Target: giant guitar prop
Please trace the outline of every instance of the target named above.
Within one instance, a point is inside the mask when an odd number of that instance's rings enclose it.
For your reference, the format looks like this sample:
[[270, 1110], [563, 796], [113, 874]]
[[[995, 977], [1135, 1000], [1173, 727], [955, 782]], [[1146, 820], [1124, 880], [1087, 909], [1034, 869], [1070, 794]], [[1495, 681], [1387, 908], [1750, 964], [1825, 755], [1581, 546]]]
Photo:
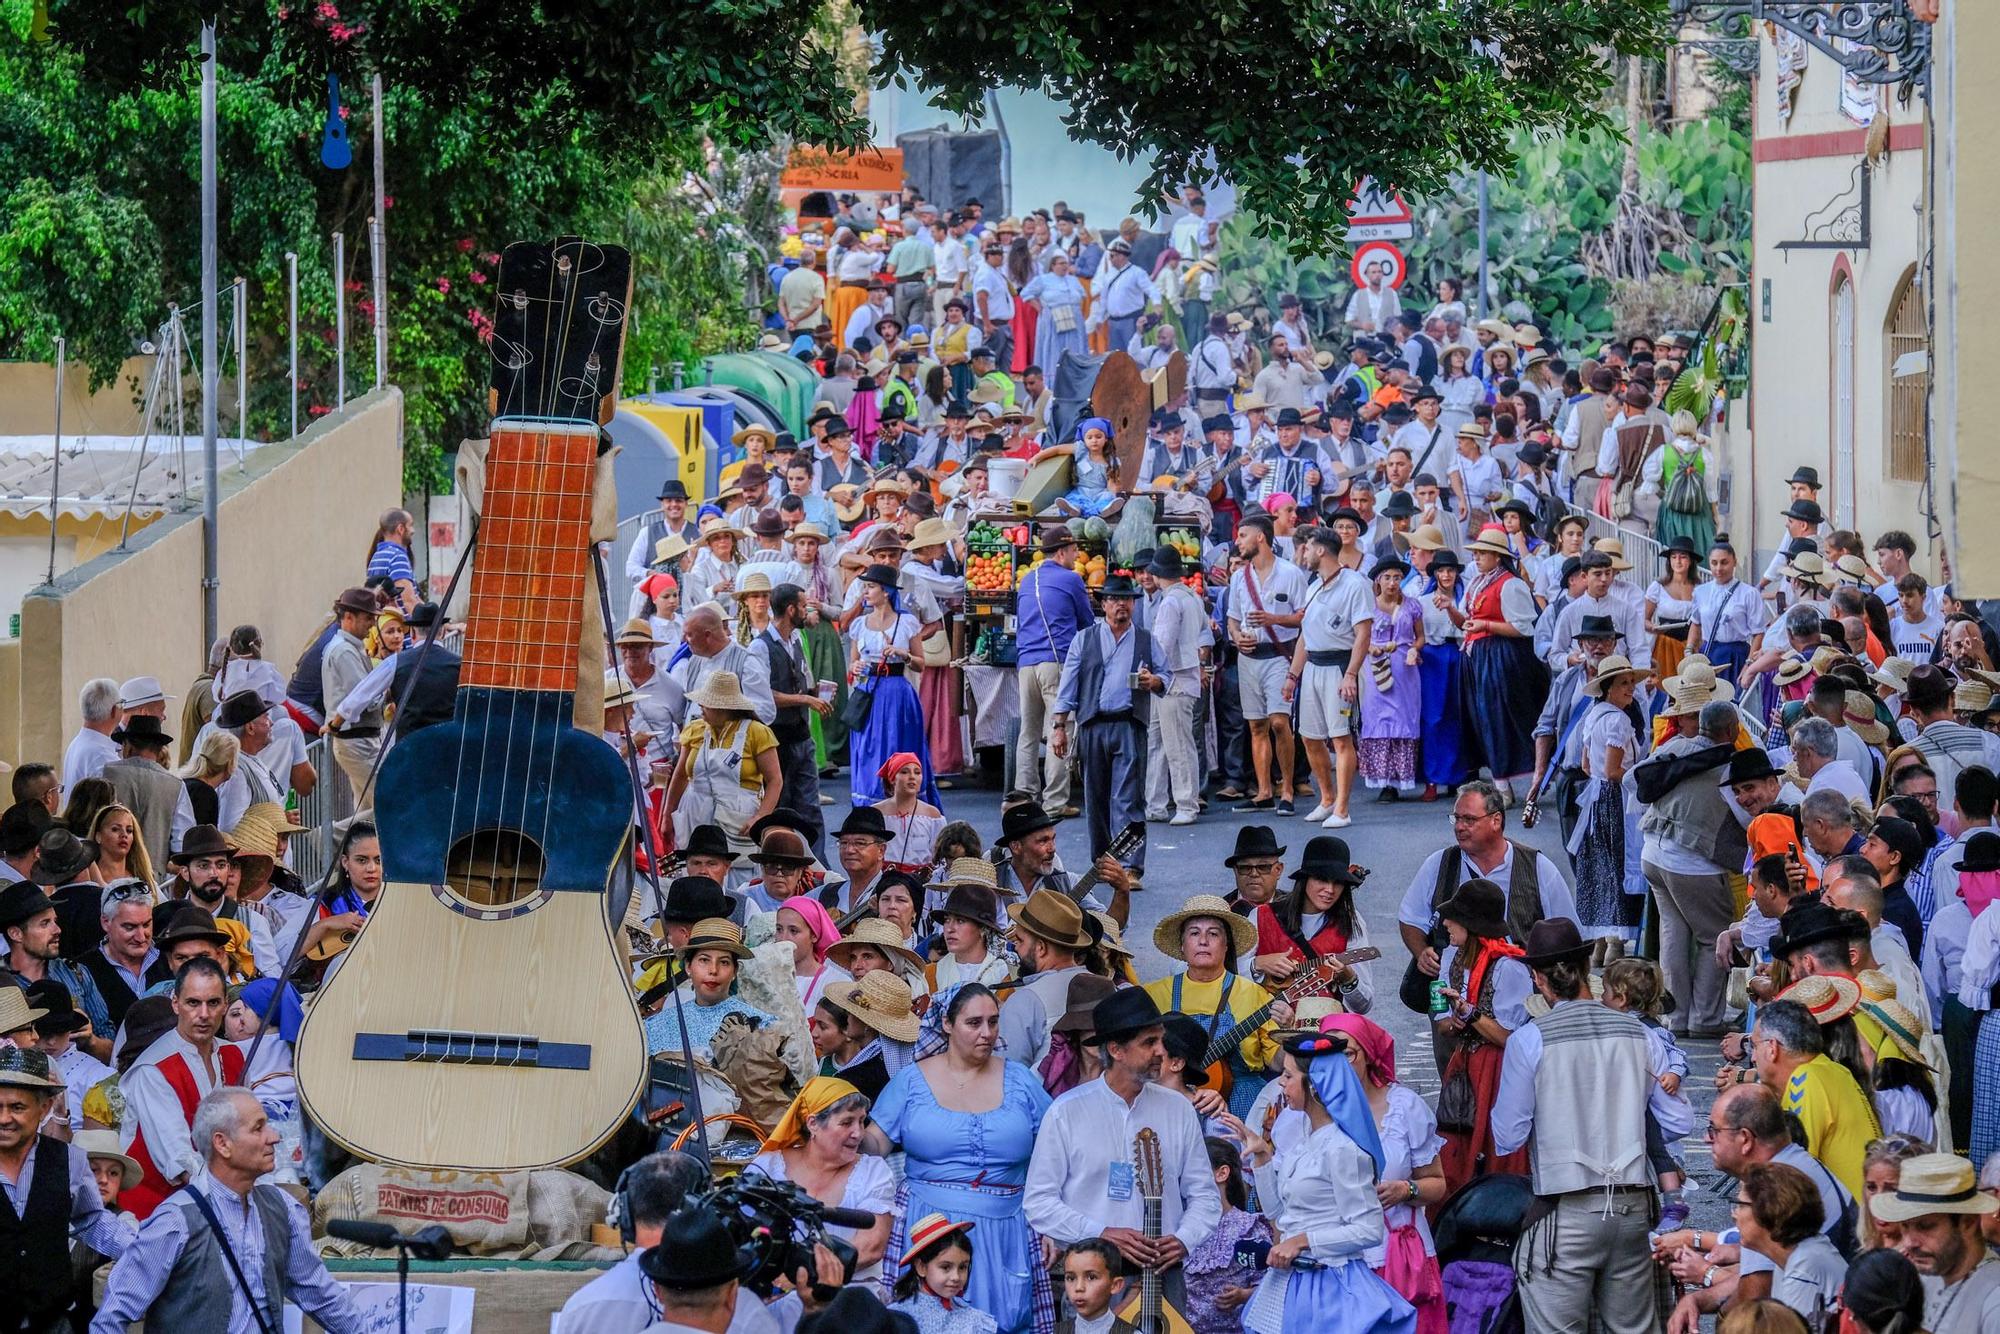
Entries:
[[372, 915], [310, 1010], [298, 1043], [296, 1070], [306, 1111], [333, 1139], [363, 1158], [411, 1166], [512, 1170], [561, 1165], [585, 1156], [610, 1137], [637, 1102], [648, 1076], [647, 1043], [606, 913], [606, 883], [632, 824], [633, 796], [626, 769], [612, 745], [572, 725], [583, 615], [595, 611], [591, 525], [602, 422], [609, 420], [619, 382], [631, 263], [624, 249], [570, 241], [511, 245], [502, 257], [493, 347], [491, 439], [454, 720], [409, 734], [383, 760], [375, 796], [387, 880]]

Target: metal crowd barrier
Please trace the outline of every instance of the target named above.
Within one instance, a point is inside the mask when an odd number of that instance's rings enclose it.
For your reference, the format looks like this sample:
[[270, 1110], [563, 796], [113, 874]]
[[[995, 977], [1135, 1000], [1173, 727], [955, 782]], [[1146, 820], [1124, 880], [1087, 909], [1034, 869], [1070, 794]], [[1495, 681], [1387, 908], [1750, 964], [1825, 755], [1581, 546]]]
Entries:
[[[1633, 567], [1632, 571], [1618, 573], [1617, 579], [1634, 584], [1642, 591], [1665, 572], [1661, 558], [1662, 544], [1652, 537], [1635, 529], [1626, 527], [1591, 510], [1568, 504], [1569, 512], [1586, 519], [1586, 547], [1604, 538], [1612, 538], [1621, 542], [1627, 560]], [[1706, 564], [1706, 552], [1695, 563], [1696, 582], [1706, 582], [1710, 577]]]
[[293, 839], [291, 848], [293, 868], [307, 886], [316, 886], [334, 859], [335, 788], [341, 777], [323, 737], [312, 740], [307, 747], [307, 756], [317, 776], [313, 791], [299, 800], [298, 819], [308, 832]]

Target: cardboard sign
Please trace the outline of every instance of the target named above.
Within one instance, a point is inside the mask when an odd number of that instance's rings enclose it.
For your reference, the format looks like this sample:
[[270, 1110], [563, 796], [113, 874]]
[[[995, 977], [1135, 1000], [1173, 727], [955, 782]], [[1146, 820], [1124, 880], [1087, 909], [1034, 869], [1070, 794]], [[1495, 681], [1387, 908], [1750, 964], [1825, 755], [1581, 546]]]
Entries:
[[900, 191], [905, 180], [902, 149], [869, 149], [852, 152], [795, 146], [781, 177], [780, 187], [785, 190], [820, 190], [859, 193], [866, 192], [891, 193]]

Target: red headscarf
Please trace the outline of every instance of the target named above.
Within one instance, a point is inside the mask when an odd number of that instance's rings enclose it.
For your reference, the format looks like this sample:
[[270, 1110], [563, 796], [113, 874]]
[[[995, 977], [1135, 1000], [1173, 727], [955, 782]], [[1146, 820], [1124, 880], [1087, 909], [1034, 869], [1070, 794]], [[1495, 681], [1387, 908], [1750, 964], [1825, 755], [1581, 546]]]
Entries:
[[1364, 1016], [1351, 1013], [1334, 1013], [1321, 1018], [1319, 1027], [1322, 1033], [1338, 1032], [1344, 1035], [1362, 1051], [1371, 1077], [1379, 1083], [1386, 1084], [1396, 1082], [1394, 1038], [1373, 1021]]

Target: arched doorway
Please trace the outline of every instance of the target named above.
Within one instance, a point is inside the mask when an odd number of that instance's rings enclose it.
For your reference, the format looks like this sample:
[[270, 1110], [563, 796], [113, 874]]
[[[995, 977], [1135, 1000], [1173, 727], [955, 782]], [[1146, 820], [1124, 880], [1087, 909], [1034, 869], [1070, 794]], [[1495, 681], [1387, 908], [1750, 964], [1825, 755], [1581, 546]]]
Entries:
[[1856, 466], [1855, 461], [1855, 397], [1854, 358], [1856, 327], [1855, 294], [1852, 279], [1845, 273], [1840, 274], [1833, 295], [1832, 330], [1832, 461], [1833, 521], [1835, 528], [1852, 529], [1855, 519]]

